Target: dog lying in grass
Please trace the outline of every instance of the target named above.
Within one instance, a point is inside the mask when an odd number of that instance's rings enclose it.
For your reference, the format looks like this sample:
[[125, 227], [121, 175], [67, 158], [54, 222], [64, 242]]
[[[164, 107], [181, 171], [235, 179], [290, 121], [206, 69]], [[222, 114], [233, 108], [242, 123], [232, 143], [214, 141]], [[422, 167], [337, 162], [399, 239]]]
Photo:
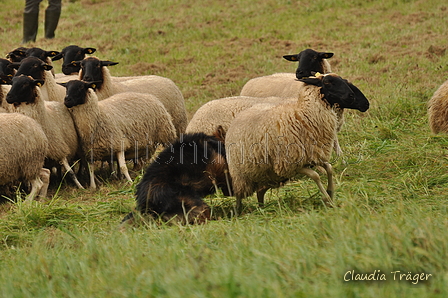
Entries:
[[[202, 200], [206, 196], [214, 193], [220, 187], [225, 195], [231, 195], [231, 185], [225, 156], [224, 137], [224, 130], [219, 126], [213, 136], [200, 133], [184, 134], [170, 146], [165, 148], [147, 168], [143, 177], [137, 186], [136, 197], [136, 211], [144, 216], [149, 215], [154, 218], [167, 222], [184, 224], [203, 223], [210, 219], [210, 207]], [[135, 216], [134, 212], [130, 212], [121, 223], [132, 223]]]

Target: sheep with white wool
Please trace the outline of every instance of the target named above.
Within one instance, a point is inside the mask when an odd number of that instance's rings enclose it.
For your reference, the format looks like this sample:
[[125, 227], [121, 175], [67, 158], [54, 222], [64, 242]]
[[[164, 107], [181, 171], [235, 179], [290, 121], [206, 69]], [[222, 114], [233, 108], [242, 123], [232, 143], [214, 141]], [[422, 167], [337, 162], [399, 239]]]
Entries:
[[153, 75], [140, 76], [136, 76], [135, 79], [118, 82], [114, 81], [107, 67], [118, 64], [118, 62], [104, 61], [92, 56], [86, 58], [81, 61], [72, 63], [74, 65], [79, 64], [81, 68], [79, 75], [79, 79], [90, 82], [96, 82], [97, 86], [95, 90], [99, 100], [102, 100], [118, 93], [125, 92], [134, 92], [150, 94], [154, 95], [164, 106], [172, 118], [178, 136], [185, 131], [186, 126], [188, 124], [184, 99], [182, 93], [173, 81], [167, 78]]
[[[297, 79], [308, 77], [316, 73], [320, 73], [324, 74], [331, 73], [331, 67], [327, 59], [332, 57], [334, 53], [326, 52], [318, 52], [311, 49], [305, 49], [298, 54], [282, 56], [289, 61], [298, 61], [299, 63], [296, 73], [277, 73], [270, 75], [255, 78], [250, 80], [244, 85], [240, 94], [241, 96], [266, 97], [270, 97], [274, 96], [287, 98], [294, 97], [297, 95], [299, 89], [303, 87], [303, 83], [298, 81]], [[337, 110], [338, 118], [338, 133], [344, 124], [343, 110]], [[334, 148], [336, 155], [340, 156], [342, 153], [337, 137], [335, 140]]]
[[430, 127], [432, 132], [436, 134], [439, 133], [443, 133], [448, 134], [448, 81], [445, 81], [436, 91], [428, 103], [428, 114]]
[[171, 120], [171, 117], [164, 107], [154, 95], [131, 92], [120, 93], [100, 101], [93, 89], [96, 83], [73, 80], [66, 83], [67, 93], [65, 100], [65, 104], [71, 114], [77, 129], [80, 139], [82, 150], [89, 162], [90, 182], [90, 188], [96, 188], [94, 173], [94, 161], [111, 160], [116, 155], [120, 171], [128, 181], [132, 181], [126, 165], [125, 159], [134, 159], [145, 156], [150, 157], [155, 151], [159, 144], [167, 144], [176, 138], [176, 132]]
[[253, 106], [261, 103], [278, 104], [286, 103], [296, 101], [296, 98], [267, 97], [260, 101], [260, 99], [255, 97], [241, 96], [236, 96], [230, 97], [216, 99], [208, 102], [202, 106], [195, 112], [186, 129], [186, 133], [197, 133], [201, 132], [209, 135], [213, 134], [220, 125], [225, 133], [230, 126], [231, 123], [239, 113]]
[[41, 93], [45, 101], [63, 102], [65, 95], [65, 88], [59, 84], [55, 81], [54, 77], [50, 71], [54, 67], [35, 57], [27, 57], [19, 63], [12, 63], [11, 66], [17, 69], [15, 76], [25, 75], [33, 78], [37, 80], [42, 80], [46, 83], [41, 87]]
[[[361, 102], [355, 100], [355, 94], [346, 81], [334, 74], [328, 74], [313, 78], [301, 79], [306, 85], [301, 89], [296, 102], [259, 109], [249, 109], [240, 113], [231, 124], [226, 136], [226, 155], [237, 201], [237, 210], [241, 212], [241, 202], [243, 198], [252, 195], [256, 190], [259, 203], [263, 205], [265, 192], [270, 188], [278, 187], [289, 179], [299, 175], [306, 175], [315, 181], [323, 195], [326, 204], [332, 204], [334, 189], [332, 178], [332, 170], [329, 161], [337, 129], [337, 117], [333, 107], [356, 109], [363, 112], [367, 110], [369, 106], [368, 100]], [[326, 191], [319, 176], [311, 167], [320, 165], [326, 170], [328, 177], [328, 186]]]
[[[261, 103], [278, 104], [282, 104], [296, 101], [301, 89], [306, 84], [299, 81], [294, 82], [301, 85], [296, 91], [294, 97], [287, 98], [279, 97], [267, 97], [262, 99], [255, 97], [239, 96], [217, 99], [208, 102], [199, 108], [193, 116], [188, 125], [185, 133], [203, 132], [208, 134], [213, 133], [217, 126], [222, 126], [223, 130], [227, 131], [230, 124], [239, 113], [253, 106]], [[355, 86], [352, 83], [346, 82], [355, 94], [355, 102], [363, 102], [367, 100], [362, 92]], [[340, 130], [343, 120], [343, 113], [344, 109], [340, 107], [335, 107], [334, 109], [338, 120], [337, 131]], [[339, 144], [336, 137], [334, 146], [337, 154], [338, 152]]]
[[0, 185], [4, 185], [21, 181], [26, 181], [31, 183], [31, 190], [25, 201], [31, 201], [37, 195], [45, 197], [48, 187], [50, 171], [43, 168], [44, 162], [48, 148], [48, 141], [46, 136], [40, 125], [34, 120], [28, 117], [18, 113], [5, 113], [0, 115]]
[[13, 78], [11, 89], [6, 97], [6, 101], [10, 104], [9, 109], [10, 112], [17, 112], [25, 115], [37, 121], [42, 127], [48, 139], [48, 149], [47, 158], [62, 165], [69, 174], [78, 188], [83, 188], [76, 176], [69, 163], [79, 152], [78, 136], [71, 116], [67, 109], [63, 103], [44, 101], [39, 87], [44, 84], [44, 80], [36, 80], [27, 76], [21, 75]]

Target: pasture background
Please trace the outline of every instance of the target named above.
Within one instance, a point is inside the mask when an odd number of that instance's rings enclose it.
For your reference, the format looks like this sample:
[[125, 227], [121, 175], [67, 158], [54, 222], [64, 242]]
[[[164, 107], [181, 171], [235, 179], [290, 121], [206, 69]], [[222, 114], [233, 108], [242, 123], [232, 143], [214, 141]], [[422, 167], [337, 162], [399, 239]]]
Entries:
[[[201, 226], [159, 226], [149, 223], [120, 233], [117, 228], [122, 217], [133, 208], [134, 186], [107, 179], [99, 191], [80, 191], [65, 183], [52, 190], [52, 198], [36, 202], [31, 206], [5, 204], [0, 207], [0, 288], [2, 297], [361, 297], [448, 297], [448, 269], [447, 197], [448, 183], [448, 137], [431, 135], [427, 122], [426, 103], [434, 92], [448, 77], [448, 4], [443, 0], [391, 0], [379, 1], [353, 0], [292, 1], [268, 0], [203, 1], [167, 0], [141, 1], [64, 0], [61, 19], [54, 40], [43, 40], [43, 4], [37, 42], [32, 45], [49, 50], [59, 50], [71, 44], [98, 48], [95, 56], [120, 63], [110, 68], [112, 75], [135, 75], [154, 74], [171, 78], [183, 92], [190, 117], [203, 103], [216, 98], [237, 95], [246, 81], [254, 77], [279, 72], [294, 72], [297, 65], [282, 59], [282, 55], [296, 53], [306, 48], [336, 53], [330, 61], [333, 70], [359, 87], [370, 100], [372, 108], [364, 114], [350, 111], [346, 114], [346, 122], [339, 136], [344, 155], [333, 161], [337, 185], [336, 196], [339, 207], [332, 209], [323, 208], [316, 186], [312, 181], [300, 180], [278, 190], [268, 192], [267, 208], [257, 209], [254, 198], [245, 200], [244, 214], [236, 218], [231, 215], [234, 199], [219, 196], [207, 199], [217, 220]], [[0, 37], [2, 55], [21, 45], [23, 1], [2, 1]], [[349, 269], [361, 273], [371, 273], [377, 270], [387, 274], [387, 282], [344, 282], [343, 277]], [[398, 270], [404, 273], [432, 273], [429, 282], [414, 284], [404, 281], [394, 281], [390, 272]], [[56, 71], [60, 73], [60, 62], [55, 62]]]

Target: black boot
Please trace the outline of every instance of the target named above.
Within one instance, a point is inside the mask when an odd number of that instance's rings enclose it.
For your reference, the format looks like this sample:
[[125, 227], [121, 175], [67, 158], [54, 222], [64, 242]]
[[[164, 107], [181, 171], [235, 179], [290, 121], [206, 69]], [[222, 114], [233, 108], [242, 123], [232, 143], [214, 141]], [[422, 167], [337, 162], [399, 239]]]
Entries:
[[22, 44], [24, 44], [28, 42], [35, 42], [38, 29], [38, 21], [39, 13], [33, 13], [24, 13], [23, 16], [23, 37]]
[[50, 39], [54, 38], [55, 36], [55, 31], [57, 27], [61, 12], [61, 11], [50, 10], [46, 10], [45, 13], [45, 38]]

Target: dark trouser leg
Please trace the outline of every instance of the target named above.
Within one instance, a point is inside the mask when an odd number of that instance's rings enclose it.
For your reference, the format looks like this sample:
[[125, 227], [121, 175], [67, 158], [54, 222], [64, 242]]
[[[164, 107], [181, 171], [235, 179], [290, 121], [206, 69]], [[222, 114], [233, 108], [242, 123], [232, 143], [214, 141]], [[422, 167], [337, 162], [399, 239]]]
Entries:
[[22, 43], [26, 43], [31, 41], [35, 42], [38, 28], [39, 5], [42, 0], [26, 0], [25, 5], [23, 16], [23, 38]]
[[24, 13], [23, 16], [23, 38], [22, 42], [23, 44], [29, 42], [34, 42], [36, 39], [38, 27], [38, 21], [39, 13]]
[[61, 0], [49, 0], [49, 5], [45, 11], [45, 38], [51, 39], [55, 37], [55, 31], [57, 27], [61, 12]]

